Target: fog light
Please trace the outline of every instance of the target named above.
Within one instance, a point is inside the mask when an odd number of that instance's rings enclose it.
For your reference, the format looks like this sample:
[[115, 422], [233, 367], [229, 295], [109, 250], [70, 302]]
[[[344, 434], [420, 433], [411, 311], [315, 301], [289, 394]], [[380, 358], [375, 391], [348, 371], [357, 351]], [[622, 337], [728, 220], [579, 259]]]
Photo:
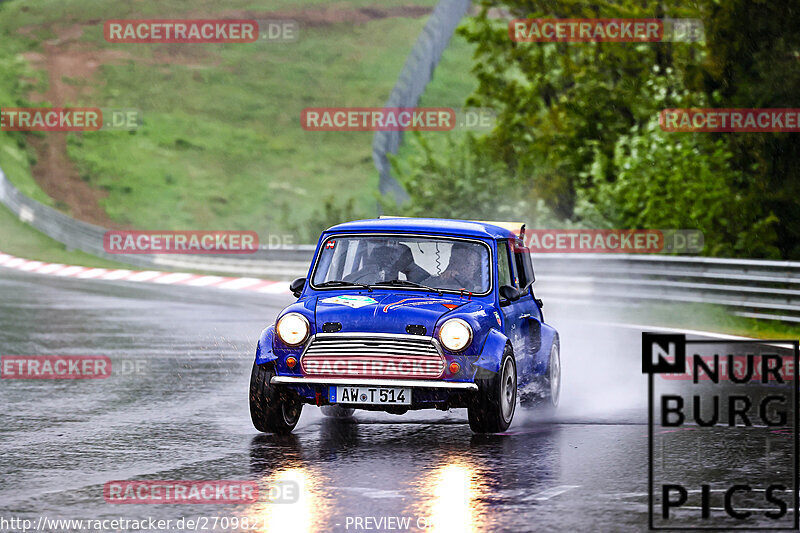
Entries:
[[296, 365], [298, 360], [294, 357], [291, 356], [286, 358], [286, 363], [288, 367], [293, 369]]
[[449, 368], [451, 374], [457, 374], [460, 370], [460, 365], [456, 362], [454, 361], [450, 363]]

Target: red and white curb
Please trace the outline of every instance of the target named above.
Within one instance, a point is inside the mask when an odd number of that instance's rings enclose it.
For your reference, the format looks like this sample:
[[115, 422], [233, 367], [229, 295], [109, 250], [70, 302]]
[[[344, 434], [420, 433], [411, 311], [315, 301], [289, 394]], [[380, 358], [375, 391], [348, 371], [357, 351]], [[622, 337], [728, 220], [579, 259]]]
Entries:
[[0, 252], [0, 266], [17, 270], [59, 277], [99, 280], [116, 281], [142, 282], [166, 285], [182, 285], [194, 287], [210, 287], [229, 290], [244, 291], [273, 294], [289, 294], [288, 282], [281, 282], [245, 277], [239, 278], [203, 275], [175, 272], [118, 270], [49, 263], [19, 258]]

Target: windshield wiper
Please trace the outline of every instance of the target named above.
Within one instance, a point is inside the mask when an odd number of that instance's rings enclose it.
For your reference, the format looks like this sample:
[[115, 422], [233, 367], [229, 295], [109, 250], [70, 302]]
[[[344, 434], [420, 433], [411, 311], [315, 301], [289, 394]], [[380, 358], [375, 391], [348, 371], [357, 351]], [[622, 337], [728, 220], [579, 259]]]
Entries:
[[366, 284], [351, 282], [340, 280], [332, 280], [317, 285], [317, 287], [323, 288], [324, 287], [349, 286], [356, 286], [365, 288], [368, 292], [372, 292], [372, 286]]
[[403, 280], [395, 279], [392, 280], [380, 282], [373, 284], [376, 286], [384, 285], [399, 286], [405, 286], [421, 288], [436, 292], [441, 296], [443, 293], [441, 289], [435, 288], [428, 286], [413, 281], [407, 280]]

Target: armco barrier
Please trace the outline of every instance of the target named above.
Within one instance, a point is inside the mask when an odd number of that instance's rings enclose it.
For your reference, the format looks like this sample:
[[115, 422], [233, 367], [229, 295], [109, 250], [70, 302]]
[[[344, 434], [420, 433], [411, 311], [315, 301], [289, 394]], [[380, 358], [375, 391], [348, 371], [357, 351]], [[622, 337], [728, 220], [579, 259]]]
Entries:
[[800, 262], [706, 258], [682, 256], [593, 254], [542, 254], [534, 256], [534, 267], [543, 279], [541, 294], [563, 299], [592, 301], [686, 303], [704, 303], [724, 306], [739, 316], [800, 323]]
[[[52, 208], [25, 196], [8, 179], [0, 168], [0, 201], [14, 213], [20, 220], [29, 224], [53, 239], [64, 244], [69, 249], [77, 249], [93, 255], [110, 259], [116, 259], [111, 255], [106, 253], [103, 247], [104, 228], [74, 219]], [[132, 257], [124, 262], [137, 266], [148, 267], [153, 263], [153, 257], [143, 255], [137, 258]]]
[[[650, 302], [686, 303], [704, 303], [724, 306], [740, 316], [800, 323], [800, 262], [727, 259], [651, 255], [583, 254], [536, 254], [533, 259], [537, 278], [535, 289], [537, 295], [551, 300], [593, 303], [600, 301], [627, 303]], [[205, 271], [280, 279], [287, 279], [306, 275], [314, 250], [314, 245], [304, 245], [281, 249], [261, 249], [258, 253], [246, 256], [110, 255], [103, 250], [103, 228], [75, 220], [22, 194], [8, 181], [0, 169], [0, 201], [21, 219], [51, 237], [70, 247], [92, 254], [146, 268]]]
[[[152, 269], [185, 270], [265, 277], [271, 279], [288, 279], [307, 268], [315, 246], [307, 245], [296, 246], [289, 250], [263, 250], [231, 261], [230, 256], [209, 255], [203, 256], [152, 254], [108, 254], [102, 245], [105, 228], [74, 219], [21, 193], [5, 176], [0, 168], [0, 202], [10, 209], [17, 217], [53, 239], [64, 244], [69, 249], [76, 249], [96, 256], [142, 268]], [[0, 252], [4, 250], [0, 241]]]
[[[440, 0], [428, 20], [417, 40], [384, 107], [416, 107], [433, 73], [457, 26], [470, 7], [471, 0]], [[382, 196], [393, 195], [398, 202], [405, 201], [408, 197], [407, 193], [391, 174], [391, 166], [386, 154], [396, 154], [402, 139], [402, 131], [377, 131], [373, 139], [373, 159], [379, 174], [379, 190]]]

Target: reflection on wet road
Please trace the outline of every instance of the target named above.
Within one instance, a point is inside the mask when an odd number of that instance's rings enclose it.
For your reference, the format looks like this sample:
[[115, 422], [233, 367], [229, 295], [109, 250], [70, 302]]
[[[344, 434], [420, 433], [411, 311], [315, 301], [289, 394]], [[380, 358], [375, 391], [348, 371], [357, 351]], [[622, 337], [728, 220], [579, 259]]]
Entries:
[[[299, 522], [308, 532], [327, 528], [356, 530], [356, 521], [394, 517], [407, 519], [415, 529], [438, 531], [477, 531], [501, 527], [518, 531], [537, 526], [556, 528], [580, 527], [594, 511], [600, 520], [605, 513], [609, 528], [616, 522], [618, 509], [605, 511], [600, 503], [604, 492], [646, 490], [646, 478], [638, 474], [646, 467], [646, 432], [641, 425], [623, 425], [616, 428], [567, 424], [547, 424], [521, 428], [513, 436], [471, 436], [465, 425], [419, 419], [402, 423], [384, 422], [347, 422], [324, 419], [289, 437], [257, 436], [251, 443], [252, 472], [268, 482], [289, 475], [304, 480], [300, 508], [311, 512], [308, 520]], [[257, 510], [272, 518], [290, 514], [274, 503]], [[627, 462], [627, 475], [620, 475], [620, 465], [626, 464], [625, 455], [639, 456], [642, 461]], [[615, 450], [615, 444], [623, 442], [626, 450]], [[629, 483], [630, 478], [639, 481], [632, 487]]]

